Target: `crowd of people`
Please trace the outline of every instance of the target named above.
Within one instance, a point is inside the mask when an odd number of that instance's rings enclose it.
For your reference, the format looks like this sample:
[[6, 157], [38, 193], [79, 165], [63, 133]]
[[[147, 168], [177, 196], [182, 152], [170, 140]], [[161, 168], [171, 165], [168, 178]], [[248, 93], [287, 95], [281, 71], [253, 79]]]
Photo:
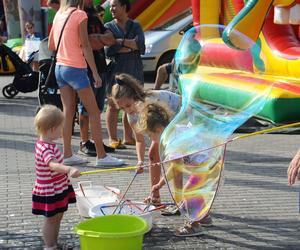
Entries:
[[[149, 136], [151, 143], [148, 153], [150, 164], [150, 196], [145, 198], [145, 202], [157, 206], [161, 205], [159, 189], [166, 183], [161, 177], [160, 163], [159, 148], [159, 141], [161, 133], [181, 107], [181, 96], [168, 90], [160, 90], [161, 86], [171, 72], [174, 62], [162, 66], [158, 73], [154, 90], [145, 90], [141, 57], [145, 50], [145, 40], [142, 28], [138, 22], [131, 20], [128, 16], [130, 5], [130, 0], [110, 0], [110, 8], [113, 20], [103, 25], [104, 8], [98, 6], [94, 6], [92, 0], [48, 0], [48, 5], [57, 11], [49, 37], [49, 49], [57, 52], [57, 62], [55, 70], [55, 74], [61, 96], [63, 111], [51, 105], [42, 106], [35, 118], [35, 125], [39, 138], [36, 143], [36, 180], [33, 192], [33, 199], [32, 208], [33, 214], [44, 215], [43, 237], [46, 249], [60, 249], [57, 242], [60, 224], [63, 214], [68, 208], [68, 204], [76, 201], [74, 191], [68, 176], [76, 178], [81, 175], [79, 168], [73, 166], [86, 163], [87, 159], [73, 153], [72, 146], [72, 130], [75, 111], [78, 103], [80, 127], [80, 154], [96, 157], [95, 166], [119, 166], [125, 164], [124, 160], [116, 158], [107, 154], [126, 147], [126, 145], [136, 145], [138, 173], [142, 173], [145, 160], [146, 147], [145, 136]], [[208, 215], [200, 221], [190, 222], [177, 230], [176, 235], [181, 236], [197, 235], [201, 233], [201, 226], [208, 226], [212, 224], [212, 218]], [[289, 183], [293, 184], [296, 178], [300, 178], [300, 152], [293, 159], [288, 170]], [[107, 99], [106, 122], [109, 145], [104, 145], [101, 124], [101, 115], [104, 110], [105, 99]], [[123, 139], [119, 138], [117, 131], [118, 117], [119, 110], [123, 110]], [[62, 154], [54, 143], [60, 136], [62, 132], [63, 148]], [[176, 210], [165, 211], [166, 215], [171, 215], [180, 213]], [[106, 58], [110, 58], [110, 64], [106, 63]], [[88, 133], [91, 127], [91, 139]], [[79, 104], [76, 97], [80, 99]]]

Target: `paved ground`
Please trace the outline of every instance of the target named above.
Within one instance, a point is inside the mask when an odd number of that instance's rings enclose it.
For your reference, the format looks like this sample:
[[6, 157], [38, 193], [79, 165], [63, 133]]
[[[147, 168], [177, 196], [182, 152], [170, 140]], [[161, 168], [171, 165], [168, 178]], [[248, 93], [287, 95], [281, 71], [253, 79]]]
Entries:
[[[184, 239], [173, 236], [174, 229], [183, 223], [181, 217], [163, 217], [158, 214], [155, 215], [155, 225], [152, 231], [145, 236], [143, 249], [300, 249], [300, 226], [298, 208], [298, 185], [291, 187], [287, 186], [286, 169], [292, 156], [300, 145], [300, 135], [294, 134], [274, 134], [270, 135], [262, 135], [234, 142], [229, 145], [226, 157], [225, 170], [225, 182], [213, 206], [213, 212], [214, 226], [205, 231], [203, 236], [193, 237]], [[31, 215], [31, 191], [34, 180], [34, 144], [36, 137], [33, 125], [33, 118], [37, 105], [37, 92], [26, 94], [19, 94], [16, 98], [9, 100], [0, 95], [0, 188], [0, 249], [41, 249], [43, 245], [41, 235], [42, 218]], [[79, 249], [79, 237], [73, 233], [73, 226], [84, 219], [79, 216], [76, 206], [71, 206], [63, 220], [59, 240], [68, 242], [74, 245], [75, 249]], [[109, 185], [124, 190], [133, 176], [133, 172], [116, 172], [114, 173], [85, 176], [79, 180], [90, 180], [99, 185]], [[139, 201], [149, 193], [148, 172], [137, 178], [128, 194], [128, 198]], [[134, 164], [136, 160], [133, 146], [130, 149], [119, 151], [113, 155], [126, 159], [129, 164]], [[73, 142], [73, 149], [78, 151], [79, 139], [77, 126]], [[0, 89], [10, 81], [10, 77], [0, 77]], [[163, 201], [171, 200], [165, 188], [163, 192]], [[92, 167], [83, 167], [85, 171]]]

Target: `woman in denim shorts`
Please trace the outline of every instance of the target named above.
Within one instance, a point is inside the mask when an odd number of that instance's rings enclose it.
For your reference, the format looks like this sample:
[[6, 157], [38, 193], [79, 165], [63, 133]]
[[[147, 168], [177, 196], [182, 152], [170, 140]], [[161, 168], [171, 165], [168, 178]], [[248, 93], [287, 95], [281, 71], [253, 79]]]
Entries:
[[96, 148], [97, 153], [96, 162], [96, 166], [101, 166], [122, 165], [125, 161], [117, 159], [106, 154], [103, 145], [100, 118], [100, 112], [97, 106], [96, 100], [87, 75], [87, 63], [92, 71], [95, 87], [101, 87], [102, 81], [98, 73], [88, 38], [87, 25], [87, 15], [83, 10], [85, 0], [67, 0], [61, 2], [60, 10], [56, 13], [53, 23], [53, 26], [49, 36], [49, 50], [56, 50], [59, 38], [63, 27], [66, 21], [66, 25], [62, 33], [60, 44], [57, 53], [57, 60], [55, 72], [58, 85], [60, 90], [65, 120], [63, 128], [63, 140], [64, 164], [69, 165], [81, 164], [87, 162], [87, 160], [77, 156], [73, 155], [71, 144], [73, 120], [76, 106], [76, 94], [81, 99], [89, 114], [92, 133]]

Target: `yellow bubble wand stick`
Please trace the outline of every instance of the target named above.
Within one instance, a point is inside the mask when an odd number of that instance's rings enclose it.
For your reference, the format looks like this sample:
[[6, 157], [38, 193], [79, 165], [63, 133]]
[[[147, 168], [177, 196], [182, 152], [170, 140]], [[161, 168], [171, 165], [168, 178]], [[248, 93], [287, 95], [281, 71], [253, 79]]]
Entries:
[[123, 171], [134, 170], [138, 168], [135, 166], [129, 166], [127, 167], [112, 168], [106, 169], [102, 169], [89, 171], [81, 172], [81, 175], [86, 175], [90, 174], [103, 173], [110, 172], [119, 171]]

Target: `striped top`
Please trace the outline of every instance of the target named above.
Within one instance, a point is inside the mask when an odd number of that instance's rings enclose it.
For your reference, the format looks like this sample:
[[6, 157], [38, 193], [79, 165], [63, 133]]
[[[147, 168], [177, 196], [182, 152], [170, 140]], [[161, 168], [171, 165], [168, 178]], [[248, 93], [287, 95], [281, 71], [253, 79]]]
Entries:
[[55, 143], [46, 142], [38, 139], [35, 145], [35, 149], [36, 179], [33, 191], [33, 194], [39, 196], [53, 196], [59, 194], [68, 189], [69, 180], [67, 174], [62, 174], [51, 170], [48, 164], [52, 159], [59, 163], [63, 163], [63, 157]]

